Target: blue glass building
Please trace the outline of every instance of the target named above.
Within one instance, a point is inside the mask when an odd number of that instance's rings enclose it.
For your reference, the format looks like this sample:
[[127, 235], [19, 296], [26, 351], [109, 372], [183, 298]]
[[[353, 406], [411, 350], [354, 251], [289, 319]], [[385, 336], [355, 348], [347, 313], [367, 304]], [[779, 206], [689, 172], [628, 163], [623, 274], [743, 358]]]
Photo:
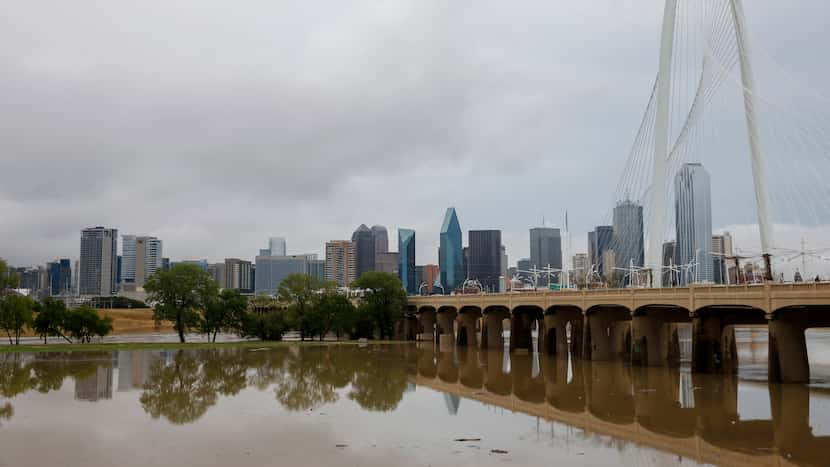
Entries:
[[408, 294], [413, 295], [418, 293], [419, 283], [418, 285], [416, 278], [415, 253], [415, 231], [410, 229], [398, 229], [399, 275], [404, 288]]
[[454, 206], [447, 209], [440, 233], [439, 259], [440, 277], [440, 281], [444, 289], [445, 293], [449, 294], [453, 290], [461, 286], [465, 278], [463, 260], [463, 254], [462, 233]]

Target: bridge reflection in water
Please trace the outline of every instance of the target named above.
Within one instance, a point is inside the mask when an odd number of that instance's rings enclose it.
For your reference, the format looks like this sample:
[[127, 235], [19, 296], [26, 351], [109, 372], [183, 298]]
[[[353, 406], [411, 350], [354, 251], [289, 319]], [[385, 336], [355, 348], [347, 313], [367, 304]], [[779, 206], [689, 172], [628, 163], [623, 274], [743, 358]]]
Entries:
[[813, 399], [830, 397], [830, 391], [799, 384], [740, 383], [768, 390], [771, 418], [759, 420], [742, 419], [739, 409], [738, 375], [732, 374], [694, 374], [683, 368], [629, 366], [620, 361], [595, 361], [537, 354], [512, 354], [499, 349], [479, 349], [475, 347], [457, 347], [442, 352], [429, 341], [417, 345], [417, 369], [410, 367], [410, 378], [417, 385], [572, 426], [593, 433], [648, 446], [707, 463], [722, 465], [828, 465], [830, 461], [830, 436], [815, 436], [810, 425], [811, 390]]

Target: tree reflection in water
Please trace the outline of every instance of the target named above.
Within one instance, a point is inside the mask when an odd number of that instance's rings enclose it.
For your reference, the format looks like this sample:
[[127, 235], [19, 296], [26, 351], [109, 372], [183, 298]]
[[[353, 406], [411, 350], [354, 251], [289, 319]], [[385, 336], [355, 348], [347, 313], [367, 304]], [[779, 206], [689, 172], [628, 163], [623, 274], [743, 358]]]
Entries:
[[191, 423], [199, 419], [217, 400], [217, 387], [212, 385], [203, 368], [196, 357], [180, 349], [174, 356], [172, 363], [166, 365], [161, 361], [154, 362], [151, 368], [148, 382], [144, 386], [144, 391], [140, 398], [140, 402], [145, 411], [155, 418], [164, 417], [174, 424], [184, 424]]

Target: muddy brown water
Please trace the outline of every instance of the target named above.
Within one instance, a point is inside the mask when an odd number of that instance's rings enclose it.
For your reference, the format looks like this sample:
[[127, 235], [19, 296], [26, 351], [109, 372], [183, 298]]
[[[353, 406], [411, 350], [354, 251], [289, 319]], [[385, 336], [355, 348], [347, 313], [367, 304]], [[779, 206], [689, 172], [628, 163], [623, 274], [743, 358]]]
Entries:
[[[211, 466], [336, 465], [475, 465], [830, 465], [830, 389], [819, 373], [811, 385], [767, 385], [761, 363], [764, 336], [746, 335], [742, 339], [742, 368], [738, 375], [697, 375], [684, 368], [632, 368], [620, 362], [586, 362], [571, 359], [459, 348], [443, 353], [431, 345], [293, 346], [265, 349], [246, 349], [0, 354], [0, 466], [145, 466], [152, 465]], [[827, 340], [818, 339], [821, 352]]]

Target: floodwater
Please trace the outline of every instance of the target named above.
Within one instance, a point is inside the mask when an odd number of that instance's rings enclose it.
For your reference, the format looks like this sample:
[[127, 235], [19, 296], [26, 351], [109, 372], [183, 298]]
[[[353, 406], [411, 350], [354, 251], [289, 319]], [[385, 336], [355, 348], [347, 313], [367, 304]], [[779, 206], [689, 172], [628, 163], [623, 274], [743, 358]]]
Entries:
[[[738, 375], [692, 375], [687, 369], [635, 368], [618, 363], [585, 362], [563, 358], [459, 348], [444, 353], [427, 344], [287, 346], [267, 349], [246, 349], [0, 354], [0, 466], [146, 466], [151, 465], [212, 466], [335, 465], [387, 466], [394, 465], [655, 465], [828, 465], [830, 461], [830, 391], [820, 375], [812, 385], [770, 385], [761, 380], [758, 348], [766, 337], [751, 332], [740, 334], [742, 367]], [[823, 338], [811, 350], [824, 348], [830, 340]]]

